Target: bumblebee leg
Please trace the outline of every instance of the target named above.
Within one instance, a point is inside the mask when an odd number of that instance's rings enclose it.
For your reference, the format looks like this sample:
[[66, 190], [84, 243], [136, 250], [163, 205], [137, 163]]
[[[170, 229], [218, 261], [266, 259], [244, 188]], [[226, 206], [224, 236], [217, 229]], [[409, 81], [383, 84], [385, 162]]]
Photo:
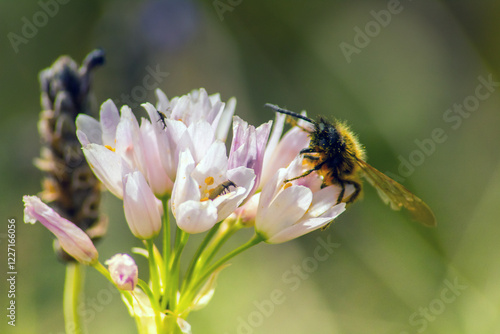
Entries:
[[338, 204], [342, 202], [344, 196], [345, 190], [345, 186], [343, 181], [339, 180], [338, 183], [338, 184], [341, 188], [341, 190], [337, 199], [336, 205], [337, 204]]
[[346, 180], [345, 183], [353, 185], [355, 189], [354, 191], [346, 201], [346, 204], [348, 204], [352, 203], [358, 198], [361, 193], [361, 190], [362, 188], [360, 183], [356, 181], [350, 180]]
[[294, 180], [299, 179], [303, 177], [307, 176], [313, 172], [318, 170], [323, 166], [326, 161], [324, 161], [319, 163], [313, 168], [308, 170], [301, 175], [298, 176], [290, 179], [284, 180], [284, 183], [287, 183]]
[[299, 153], [299, 154], [312, 153], [318, 153], [320, 152], [316, 152], [314, 149], [310, 148], [304, 148], [306, 149], [302, 149]]

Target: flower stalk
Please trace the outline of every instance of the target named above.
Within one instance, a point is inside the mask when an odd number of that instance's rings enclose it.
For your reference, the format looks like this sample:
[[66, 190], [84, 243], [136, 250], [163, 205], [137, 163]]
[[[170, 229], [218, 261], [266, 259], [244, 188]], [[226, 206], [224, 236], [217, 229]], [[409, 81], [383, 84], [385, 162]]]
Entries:
[[82, 323], [77, 310], [81, 302], [80, 296], [81, 296], [83, 290], [84, 274], [84, 268], [78, 263], [73, 262], [66, 265], [66, 273], [64, 286], [63, 305], [66, 333], [72, 333], [79, 334], [83, 333]]

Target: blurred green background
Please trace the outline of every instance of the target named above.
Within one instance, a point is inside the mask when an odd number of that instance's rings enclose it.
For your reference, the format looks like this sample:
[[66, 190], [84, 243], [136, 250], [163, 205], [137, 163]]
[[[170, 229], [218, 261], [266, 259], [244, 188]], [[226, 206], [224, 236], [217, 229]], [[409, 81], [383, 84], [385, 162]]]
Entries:
[[[170, 74], [157, 85], [170, 97], [184, 94], [195, 88], [205, 87], [210, 94], [219, 92], [225, 101], [232, 96], [238, 97], [237, 114], [256, 125], [275, 116], [263, 107], [267, 101], [296, 111], [307, 110], [312, 117], [320, 114], [347, 120], [366, 147], [370, 164], [384, 172], [389, 172], [429, 204], [437, 216], [438, 228], [430, 229], [418, 225], [384, 205], [368, 185], [363, 200], [350, 207], [330, 228], [282, 245], [259, 245], [231, 261], [233, 265], [221, 274], [215, 296], [207, 308], [189, 316], [194, 333], [276, 333], [500, 333], [500, 204], [500, 115], [499, 111], [500, 27], [500, 1], [301, 1], [228, 0], [214, 1], [53, 1], [0, 1], [0, 88], [2, 121], [0, 125], [1, 267], [1, 333], [64, 333], [61, 303], [65, 268], [53, 257], [51, 235], [40, 225], [28, 226], [23, 223], [21, 195], [39, 193], [41, 173], [31, 164], [40, 147], [36, 125], [40, 108], [38, 72], [52, 64], [60, 54], [68, 54], [80, 63], [87, 53], [99, 46], [107, 52], [107, 64], [95, 71], [93, 89], [97, 106], [110, 97], [118, 104], [125, 103], [122, 96], [141, 86], [149, 68], [157, 68]], [[135, 325], [118, 297], [96, 271], [87, 269], [85, 321], [89, 333], [135, 333]], [[138, 245], [124, 223], [121, 202], [106, 192], [102, 207], [112, 221], [108, 235], [98, 246], [101, 260]], [[8, 217], [17, 219], [17, 324], [15, 328], [6, 325], [6, 227]], [[23, 37], [23, 25], [36, 19], [39, 24], [35, 35], [14, 46], [8, 37], [11, 32]], [[333, 252], [319, 262], [313, 250], [326, 241], [336, 244]], [[58, 3], [57, 11], [43, 22], [43, 6], [48, 3]], [[138, 103], [155, 100], [151, 89], [144, 98], [132, 100], [134, 109], [142, 116]], [[242, 233], [232, 245], [247, 239], [248, 234]], [[268, 302], [276, 293], [280, 295], [279, 302]], [[456, 110], [465, 103], [461, 113]]]

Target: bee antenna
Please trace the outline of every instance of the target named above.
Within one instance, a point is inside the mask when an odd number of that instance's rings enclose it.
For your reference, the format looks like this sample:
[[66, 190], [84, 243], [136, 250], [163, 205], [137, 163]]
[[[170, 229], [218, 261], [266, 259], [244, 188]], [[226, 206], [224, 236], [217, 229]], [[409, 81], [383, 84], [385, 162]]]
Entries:
[[307, 117], [297, 113], [281, 108], [276, 105], [270, 104], [271, 103], [267, 103], [263, 106], [273, 109], [276, 113], [277, 112], [284, 114], [301, 119], [306, 121], [312, 124], [316, 124], [317, 123], [313, 120]]

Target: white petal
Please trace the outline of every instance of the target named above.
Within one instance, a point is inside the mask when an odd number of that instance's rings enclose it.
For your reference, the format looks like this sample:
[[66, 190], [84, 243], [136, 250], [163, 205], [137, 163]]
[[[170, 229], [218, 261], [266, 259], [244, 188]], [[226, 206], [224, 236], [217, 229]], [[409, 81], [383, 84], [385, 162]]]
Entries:
[[183, 334], [190, 334], [192, 333], [191, 329], [191, 325], [185, 320], [182, 318], [178, 317], [177, 319], [177, 323], [179, 327], [179, 328]]
[[229, 130], [231, 125], [232, 117], [234, 113], [236, 105], [236, 99], [233, 97], [228, 100], [220, 117], [217, 123], [216, 138], [224, 142], [226, 141]]
[[248, 193], [247, 189], [240, 187], [239, 186], [236, 190], [220, 196], [216, 198], [213, 202], [217, 207], [218, 213], [217, 221], [221, 221], [228, 217], [232, 213], [234, 212], [239, 205], [245, 198], [247, 193]]
[[141, 138], [139, 125], [130, 108], [125, 105], [122, 109], [122, 117], [116, 129], [116, 153], [120, 154], [130, 165], [139, 170], [144, 174], [146, 174], [146, 170], [144, 164], [144, 159], [142, 151], [143, 144]]
[[245, 198], [249, 194], [254, 185], [256, 176], [253, 169], [241, 166], [227, 171], [226, 175], [228, 179], [234, 182], [238, 187], [242, 187], [246, 189]]
[[261, 194], [261, 198], [259, 204], [259, 209], [263, 209], [268, 207], [271, 202], [278, 192], [284, 185], [283, 181], [285, 180], [286, 173], [286, 169], [282, 168], [277, 171], [274, 175], [272, 179], [264, 185]]
[[172, 206], [172, 212], [177, 219], [177, 212], [178, 206], [182, 203], [186, 201], [191, 200], [199, 201], [201, 197], [198, 185], [195, 181], [191, 176], [191, 174], [195, 166], [193, 158], [189, 151], [185, 151], [180, 154], [179, 161], [178, 173], [172, 192], [172, 196], [171, 200]]
[[157, 103], [156, 108], [167, 115], [168, 115], [169, 112], [168, 109], [170, 105], [170, 103], [167, 96], [166, 95], [162, 90], [157, 88], [155, 91], [155, 94], [157, 98]]
[[196, 162], [200, 162], [207, 152], [207, 151], [214, 141], [214, 132], [212, 128], [208, 122], [204, 121], [199, 121], [188, 126], [188, 131], [191, 141], [192, 145], [190, 149]]
[[[259, 210], [256, 219], [256, 229], [261, 233], [268, 238], [270, 238], [285, 228], [294, 224], [301, 219], [309, 207], [311, 203], [313, 195], [311, 189], [301, 186], [291, 186], [278, 194], [268, 206], [269, 206], [267, 210]], [[261, 202], [263, 199], [261, 196]]]
[[217, 223], [217, 209], [211, 200], [203, 201], [204, 202], [190, 200], [182, 203], [177, 208], [176, 213], [176, 218], [179, 228], [189, 233], [199, 233], [207, 231]]
[[116, 129], [118, 124], [120, 120], [120, 115], [118, 109], [111, 99], [107, 99], [101, 106], [100, 115], [100, 125], [102, 129], [102, 139], [103, 145], [108, 145], [114, 147], [115, 143], [114, 143], [116, 136]]
[[[89, 143], [102, 144], [102, 132], [101, 127], [99, 122], [93, 118], [85, 114], [79, 114], [76, 119], [77, 132], [79, 131], [84, 133]], [[86, 143], [81, 142], [82, 145], [85, 145]]]
[[123, 194], [122, 175], [124, 175], [131, 172], [131, 168], [123, 160], [119, 155], [100, 145], [94, 144], [90, 144], [83, 147], [84, 154], [92, 170], [97, 177], [106, 187], [112, 193], [119, 198], [123, 198]]
[[345, 210], [345, 203], [341, 203], [331, 208], [320, 217], [316, 218], [312, 218], [300, 221], [296, 224], [284, 229], [278, 233], [269, 238], [266, 242], [271, 243], [280, 243], [288, 241], [301, 236], [324, 226], [330, 222], [339, 215]]
[[83, 131], [79, 130], [77, 130], [76, 133], [76, 135], [81, 145], [83, 146], [87, 145], [91, 143], [87, 136]]
[[275, 119], [274, 126], [271, 133], [266, 149], [264, 160], [264, 165], [268, 164], [268, 162], [271, 158], [275, 149], [278, 144], [280, 139], [283, 132], [286, 116], [287, 115], [275, 112]]
[[203, 184], [206, 177], [210, 176], [214, 178], [216, 182], [221, 183], [226, 181], [226, 174], [228, 159], [227, 161], [226, 150], [224, 143], [217, 141], [212, 144], [204, 153], [204, 157], [197, 165], [195, 169], [192, 174], [192, 176], [199, 184]]
[[312, 217], [316, 217], [320, 216], [336, 204], [338, 196], [340, 192], [341, 188], [337, 186], [333, 185], [334, 186], [329, 186], [321, 189], [313, 193], [313, 199], [310, 207], [307, 213], [308, 216]]
[[170, 118], [173, 120], [182, 120], [184, 123], [189, 124], [187, 119], [185, 118], [189, 115], [186, 115], [186, 110], [189, 108], [190, 100], [188, 96], [184, 95], [175, 100], [176, 101], [172, 100], [171, 103], [172, 112]]

